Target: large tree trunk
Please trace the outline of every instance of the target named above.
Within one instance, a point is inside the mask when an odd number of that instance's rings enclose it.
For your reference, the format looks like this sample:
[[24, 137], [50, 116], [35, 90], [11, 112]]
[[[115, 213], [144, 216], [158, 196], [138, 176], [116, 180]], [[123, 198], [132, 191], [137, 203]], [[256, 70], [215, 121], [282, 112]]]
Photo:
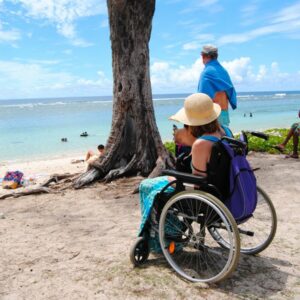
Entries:
[[152, 97], [149, 67], [149, 43], [152, 26], [152, 19], [155, 8], [155, 0], [107, 0], [110, 28], [110, 35], [112, 50], [112, 59], [114, 83], [113, 97], [113, 112], [111, 132], [106, 145], [106, 155], [94, 163], [92, 169], [77, 180], [75, 187], [78, 187], [96, 179], [103, 178], [109, 180], [123, 175], [134, 174], [148, 175], [154, 170], [153, 176], [159, 174], [160, 169], [172, 164], [169, 154], [164, 147], [156, 125]]

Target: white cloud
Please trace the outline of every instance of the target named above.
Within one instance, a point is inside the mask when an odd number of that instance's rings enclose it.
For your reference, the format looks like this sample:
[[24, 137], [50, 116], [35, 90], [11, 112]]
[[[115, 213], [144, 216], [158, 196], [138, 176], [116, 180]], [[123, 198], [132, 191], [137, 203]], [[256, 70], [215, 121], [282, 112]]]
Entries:
[[[12, 43], [17, 41], [17, 40], [21, 39], [21, 35], [19, 31], [15, 29], [7, 30], [4, 29], [2, 24], [0, 20], [0, 43], [8, 43], [12, 44]], [[1, 6], [1, 1], [0, 4]]]
[[204, 44], [215, 41], [214, 40], [214, 36], [211, 34], [198, 34], [196, 37], [196, 39], [194, 41], [187, 43], [183, 45], [183, 50], [191, 50], [200, 49], [203, 45]]
[[215, 14], [221, 12], [223, 9], [221, 5], [219, 4], [219, 0], [200, 0], [202, 1], [196, 0], [193, 1], [189, 0], [188, 2], [185, 0], [185, 4], [188, 3], [188, 6], [179, 13], [184, 14], [192, 13], [196, 11], [207, 11], [213, 14]]
[[294, 20], [299, 20], [300, 16], [300, 2], [298, 2], [293, 5], [286, 7], [276, 14], [275, 13], [274, 20], [271, 22], [274, 23], [285, 23]]
[[151, 71], [155, 73], [161, 72], [165, 71], [169, 69], [169, 63], [165, 62], [154, 62], [151, 67]]
[[67, 72], [53, 70], [51, 67], [55, 65], [55, 61], [32, 61], [27, 63], [15, 61], [0, 61], [0, 79], [1, 93], [0, 97], [4, 99], [32, 97], [41, 97], [87, 95], [98, 95], [111, 94], [112, 88], [112, 81], [106, 77], [102, 71], [99, 71], [95, 80], [89, 80], [79, 77]]
[[258, 1], [256, 0], [252, 0], [254, 1], [247, 2], [247, 4], [243, 7], [242, 7], [241, 11], [242, 25], [249, 25], [253, 24], [257, 21]]
[[[228, 71], [235, 86], [238, 91], [276, 90], [291, 90], [299, 88], [300, 84], [300, 72], [293, 74], [286, 73], [281, 71], [277, 62], [274, 62], [270, 65], [261, 65], [255, 70], [249, 57], [242, 57], [229, 61], [225, 61], [221, 63]], [[172, 63], [160, 61], [151, 65], [151, 80], [154, 93], [188, 92], [195, 92], [196, 90], [200, 74], [204, 67], [201, 58], [198, 58], [192, 65], [188, 66], [176, 65]]]
[[182, 50], [192, 50], [199, 49], [201, 47], [201, 43], [197, 41], [194, 41], [184, 44], [182, 48], [184, 49]]
[[75, 24], [78, 19], [91, 16], [107, 14], [106, 0], [42, 0], [6, 0], [15, 3], [19, 3], [25, 11], [25, 15], [37, 19], [46, 20], [56, 26], [58, 33], [69, 39], [75, 46], [88, 46], [90, 44], [77, 37], [77, 34]]
[[270, 23], [264, 26], [246, 32], [235, 34], [231, 34], [225, 35], [218, 40], [217, 43], [218, 45], [222, 45], [234, 43], [243, 43], [255, 39], [259, 37], [266, 36], [272, 34], [280, 34], [285, 33], [288, 37], [292, 34], [295, 39], [296, 35], [293, 34], [298, 34], [300, 30], [300, 2], [291, 6], [287, 7], [283, 9], [277, 13], [270, 16]]
[[98, 71], [97, 74], [98, 75], [98, 79], [94, 80], [80, 79], [77, 80], [77, 84], [80, 86], [93, 87], [104, 88], [108, 86], [112, 87], [112, 81], [108, 79], [102, 71]]
[[100, 26], [102, 28], [107, 28], [109, 25], [109, 20], [107, 19], [105, 19], [101, 21]]
[[202, 60], [199, 58], [190, 66], [184, 66], [182, 65], [178, 66], [173, 64], [169, 62], [161, 62], [163, 61], [153, 63], [150, 68], [151, 72], [151, 81], [154, 92], [159, 92], [170, 93], [173, 91], [183, 92], [186, 91], [195, 90], [196, 88], [199, 75], [203, 68]]

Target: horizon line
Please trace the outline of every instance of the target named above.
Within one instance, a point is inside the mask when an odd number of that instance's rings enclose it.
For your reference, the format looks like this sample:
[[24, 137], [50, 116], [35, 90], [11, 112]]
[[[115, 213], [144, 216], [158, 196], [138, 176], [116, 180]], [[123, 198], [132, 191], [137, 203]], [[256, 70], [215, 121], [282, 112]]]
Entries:
[[[97, 95], [93, 96], [67, 96], [47, 97], [35, 97], [15, 98], [0, 98], [0, 101], [22, 100], [29, 100], [46, 99], [50, 100], [51, 99], [64, 99], [77, 98], [75, 99], [82, 98], [86, 98], [109, 97], [113, 97], [113, 95]], [[286, 93], [284, 92], [292, 93], [290, 92], [300, 93], [300, 90], [269, 90], [267, 91], [243, 91], [237, 92], [237, 95], [241, 93], [243, 94], [252, 93]], [[159, 95], [188, 95], [192, 93], [188, 92], [179, 92], [177, 93], [153, 93], [152, 96]]]

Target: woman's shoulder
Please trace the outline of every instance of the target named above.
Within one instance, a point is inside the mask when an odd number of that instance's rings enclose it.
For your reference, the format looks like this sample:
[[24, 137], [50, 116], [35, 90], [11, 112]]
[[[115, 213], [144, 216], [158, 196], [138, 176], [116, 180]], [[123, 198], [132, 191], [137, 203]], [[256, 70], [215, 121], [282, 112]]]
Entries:
[[193, 144], [192, 148], [197, 151], [198, 150], [210, 149], [212, 145], [211, 141], [204, 139], [203, 139], [200, 138], [196, 140]]

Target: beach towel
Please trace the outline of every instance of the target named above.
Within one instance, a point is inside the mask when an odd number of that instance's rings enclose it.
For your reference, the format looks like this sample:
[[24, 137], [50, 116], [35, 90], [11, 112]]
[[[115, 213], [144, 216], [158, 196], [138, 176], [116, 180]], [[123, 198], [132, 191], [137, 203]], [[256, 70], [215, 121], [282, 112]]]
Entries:
[[211, 60], [206, 64], [204, 69], [200, 77], [198, 85], [198, 93], [204, 93], [208, 95], [213, 99], [216, 92], [224, 91], [227, 95], [230, 104], [232, 109], [236, 109], [237, 105], [236, 91], [235, 90], [232, 83], [228, 73], [223, 67], [217, 60]]

